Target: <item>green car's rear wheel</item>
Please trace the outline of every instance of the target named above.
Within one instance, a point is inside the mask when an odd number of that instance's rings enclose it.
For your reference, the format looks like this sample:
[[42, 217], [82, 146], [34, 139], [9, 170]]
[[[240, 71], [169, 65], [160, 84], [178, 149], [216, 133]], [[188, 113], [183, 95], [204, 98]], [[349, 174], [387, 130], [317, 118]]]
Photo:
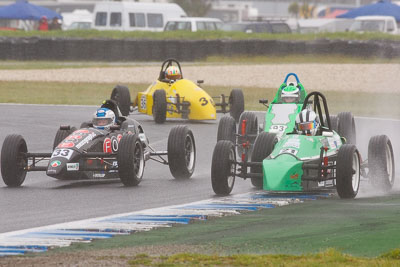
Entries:
[[[253, 162], [262, 162], [265, 158], [269, 156], [273, 150], [275, 145], [278, 141], [276, 134], [272, 133], [263, 132], [258, 135], [256, 141], [255, 139], [254, 147], [251, 160]], [[263, 186], [263, 179], [255, 178], [251, 178], [251, 182], [254, 187], [261, 189]], [[262, 175], [263, 171], [262, 167], [257, 166], [253, 166], [252, 168], [251, 166], [251, 173], [258, 173]]]
[[337, 157], [336, 168], [336, 183], [338, 195], [342, 198], [348, 199], [353, 198], [357, 195], [359, 187], [360, 181], [360, 157], [355, 145], [345, 144], [340, 147]]
[[214, 149], [212, 160], [211, 173], [211, 177], [212, 187], [214, 191], [217, 195], [229, 195], [233, 188], [235, 180], [236, 162], [236, 158], [235, 147], [233, 143], [229, 141], [225, 140], [220, 140], [216, 145]]
[[337, 115], [337, 126], [338, 132], [341, 137], [345, 137], [346, 140], [346, 144], [356, 144], [356, 131], [354, 118], [351, 112], [342, 112]]

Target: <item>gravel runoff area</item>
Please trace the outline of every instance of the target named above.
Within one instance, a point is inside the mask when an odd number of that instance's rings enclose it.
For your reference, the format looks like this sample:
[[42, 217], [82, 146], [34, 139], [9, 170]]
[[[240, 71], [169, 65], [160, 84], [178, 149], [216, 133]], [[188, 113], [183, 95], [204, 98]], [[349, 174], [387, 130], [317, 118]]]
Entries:
[[[213, 86], [246, 87], [274, 88], [283, 81], [285, 75], [290, 72], [297, 73], [302, 83], [308, 88], [315, 90], [345, 91], [352, 90], [367, 92], [398, 92], [397, 88], [400, 83], [400, 64], [252, 64], [244, 65], [236, 62], [235, 65], [216, 65], [182, 66], [184, 77], [194, 81], [199, 79], [204, 80], [206, 85]], [[118, 83], [151, 83], [156, 79], [160, 70], [159, 66], [145, 66], [95, 68], [76, 68], [33, 70], [0, 70], [0, 81], [38, 81], [61, 82]]]

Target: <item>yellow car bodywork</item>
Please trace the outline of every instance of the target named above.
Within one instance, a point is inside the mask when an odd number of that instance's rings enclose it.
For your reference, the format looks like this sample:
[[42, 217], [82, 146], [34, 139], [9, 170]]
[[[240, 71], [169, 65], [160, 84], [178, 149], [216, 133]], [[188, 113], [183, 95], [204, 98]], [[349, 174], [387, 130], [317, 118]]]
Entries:
[[137, 97], [134, 102], [138, 107], [139, 112], [149, 115], [153, 115], [153, 95], [156, 90], [163, 90], [166, 92], [167, 104], [167, 111], [166, 118], [182, 118], [182, 113], [179, 112], [177, 108], [177, 101], [183, 102], [184, 101], [190, 103], [188, 116], [187, 119], [192, 120], [216, 120], [216, 109], [215, 104], [211, 96], [196, 84], [189, 80], [185, 79], [181, 79], [176, 81], [164, 82], [158, 80], [150, 85], [144, 92], [139, 92]]

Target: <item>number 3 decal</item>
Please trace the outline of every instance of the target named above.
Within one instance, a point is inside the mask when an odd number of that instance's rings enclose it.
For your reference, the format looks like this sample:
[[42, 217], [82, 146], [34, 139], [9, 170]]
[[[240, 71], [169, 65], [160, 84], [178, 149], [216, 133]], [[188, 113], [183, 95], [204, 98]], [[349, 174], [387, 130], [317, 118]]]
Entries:
[[208, 104], [208, 100], [204, 97], [200, 98], [199, 101], [200, 101], [202, 106], [204, 106]]

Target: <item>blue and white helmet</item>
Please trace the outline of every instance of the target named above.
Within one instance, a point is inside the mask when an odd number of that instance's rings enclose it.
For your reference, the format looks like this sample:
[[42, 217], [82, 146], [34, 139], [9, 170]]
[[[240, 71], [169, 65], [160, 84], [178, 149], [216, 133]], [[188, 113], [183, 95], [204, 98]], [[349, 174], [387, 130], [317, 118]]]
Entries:
[[116, 123], [116, 117], [113, 111], [107, 108], [99, 108], [95, 113], [92, 120], [93, 126], [94, 127], [98, 129], [108, 129], [113, 125]]

